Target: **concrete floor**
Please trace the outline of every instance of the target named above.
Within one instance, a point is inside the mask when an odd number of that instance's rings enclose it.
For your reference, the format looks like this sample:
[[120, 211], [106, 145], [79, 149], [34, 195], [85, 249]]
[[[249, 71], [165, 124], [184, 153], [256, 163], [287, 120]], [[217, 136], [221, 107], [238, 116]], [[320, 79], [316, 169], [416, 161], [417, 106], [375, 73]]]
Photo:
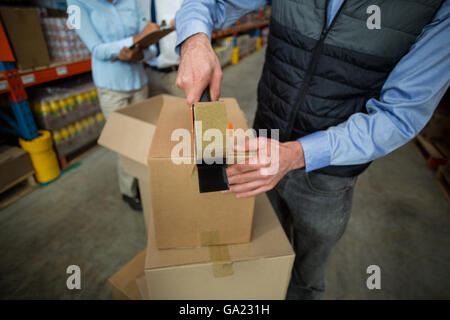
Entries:
[[[0, 212], [0, 298], [13, 299], [27, 298], [36, 299], [111, 299], [107, 279], [145, 247], [145, 232], [142, 214], [132, 211], [121, 200], [116, 180], [115, 159], [113, 152], [100, 148], [83, 159], [81, 165], [65, 173], [60, 179], [49, 185], [38, 189]], [[328, 267], [325, 299], [391, 299], [450, 298], [450, 207], [433, 180], [433, 172], [429, 170], [412, 146], [408, 144], [390, 155], [373, 163], [359, 179], [356, 188], [353, 212], [347, 231], [332, 254]], [[251, 123], [256, 105], [256, 88], [264, 57], [263, 50], [246, 58], [240, 64], [225, 68], [222, 96], [232, 96], [236, 97]], [[66, 287], [66, 267], [73, 264], [80, 265], [82, 272], [82, 290], [71, 292]], [[369, 291], [366, 286], [366, 267], [374, 264], [381, 268], [381, 290]], [[175, 74], [164, 75], [164, 83], [174, 81]], [[175, 89], [169, 88], [169, 92], [180, 94]]]

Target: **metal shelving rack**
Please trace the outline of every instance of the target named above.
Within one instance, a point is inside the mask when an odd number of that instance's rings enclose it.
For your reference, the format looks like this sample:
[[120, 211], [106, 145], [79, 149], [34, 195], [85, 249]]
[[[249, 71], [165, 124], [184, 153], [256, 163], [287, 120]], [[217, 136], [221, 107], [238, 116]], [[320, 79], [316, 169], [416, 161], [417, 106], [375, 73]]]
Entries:
[[220, 31], [213, 32], [211, 38], [214, 39], [231, 35], [236, 35], [239, 33], [251, 30], [261, 29], [262, 28], [269, 25], [269, 20], [261, 20], [263, 21], [259, 21], [241, 24], [234, 26], [232, 26]]
[[42, 67], [31, 70], [20, 71], [16, 69], [15, 58], [2, 24], [0, 20], [0, 94], [8, 93], [11, 107], [15, 118], [14, 120], [6, 113], [0, 110], [0, 116], [9, 126], [8, 128], [0, 127], [1, 132], [11, 133], [20, 136], [26, 140], [32, 140], [38, 136], [38, 131], [29, 104], [25, 88], [28, 87], [71, 76], [91, 71], [91, 59], [72, 62], [62, 62], [54, 63], [46, 67]]

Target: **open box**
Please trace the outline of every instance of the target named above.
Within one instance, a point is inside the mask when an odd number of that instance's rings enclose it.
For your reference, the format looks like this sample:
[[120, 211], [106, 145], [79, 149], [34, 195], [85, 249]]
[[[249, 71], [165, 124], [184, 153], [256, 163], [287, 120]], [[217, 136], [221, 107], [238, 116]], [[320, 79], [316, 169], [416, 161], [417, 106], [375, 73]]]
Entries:
[[[165, 95], [159, 95], [141, 102], [113, 112], [106, 123], [99, 140], [100, 144], [120, 154], [123, 166], [126, 171], [138, 178], [146, 223], [148, 227], [150, 213], [154, 218], [156, 242], [158, 248], [173, 248], [250, 242], [254, 203], [254, 198], [237, 199], [233, 194], [223, 194], [219, 192], [200, 194], [198, 190], [198, 184], [193, 153], [188, 157], [188, 163], [175, 164], [172, 158], [186, 157], [186, 155], [172, 155], [172, 150], [180, 141], [172, 141], [172, 133], [177, 129], [184, 129], [191, 132], [191, 118], [190, 111], [184, 99]], [[224, 98], [229, 121], [233, 123], [233, 129], [247, 129], [246, 120], [235, 99], [231, 98]]]

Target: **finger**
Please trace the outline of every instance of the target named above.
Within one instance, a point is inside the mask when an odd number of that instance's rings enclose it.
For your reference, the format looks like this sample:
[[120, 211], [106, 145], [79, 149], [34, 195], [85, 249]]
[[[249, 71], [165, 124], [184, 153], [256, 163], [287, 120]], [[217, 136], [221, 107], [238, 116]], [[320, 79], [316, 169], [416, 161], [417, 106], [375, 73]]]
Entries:
[[221, 90], [221, 85], [223, 77], [222, 71], [220, 67], [220, 65], [218, 65], [212, 76], [210, 84], [210, 91], [211, 99], [212, 101], [216, 101], [219, 99]]
[[265, 185], [265, 186], [260, 187], [250, 191], [244, 192], [236, 193], [236, 198], [242, 198], [253, 197], [266, 192], [272, 189], [273, 188], [269, 185]]
[[237, 151], [256, 151], [260, 148], [263, 147], [263, 142], [261, 139], [257, 138], [253, 138], [249, 139], [246, 139], [244, 143], [236, 145], [234, 148]]
[[188, 90], [184, 90], [186, 94], [186, 100], [188, 105], [194, 104], [195, 103], [199, 101], [203, 92], [207, 86], [207, 83], [203, 84], [189, 84]]
[[233, 176], [247, 172], [254, 171], [258, 171], [262, 168], [268, 167], [271, 164], [263, 163], [257, 163], [255, 164], [235, 164], [231, 166], [226, 169], [227, 175], [228, 178], [233, 177]]
[[230, 186], [230, 191], [234, 193], [240, 193], [249, 192], [256, 189], [261, 187], [267, 185], [267, 181], [265, 180], [257, 180], [253, 181], [241, 184], [233, 185]]
[[266, 178], [268, 176], [262, 176], [260, 172], [260, 170], [253, 170], [255, 171], [244, 172], [246, 173], [230, 176], [228, 179], [228, 183], [231, 185], [235, 184], [239, 184], [249, 182]]

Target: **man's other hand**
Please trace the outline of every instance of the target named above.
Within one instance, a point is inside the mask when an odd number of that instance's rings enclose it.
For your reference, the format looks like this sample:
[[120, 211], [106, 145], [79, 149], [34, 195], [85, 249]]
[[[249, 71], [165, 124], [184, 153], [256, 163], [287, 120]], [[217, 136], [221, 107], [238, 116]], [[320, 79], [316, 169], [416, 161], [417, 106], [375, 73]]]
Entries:
[[211, 101], [217, 101], [220, 96], [220, 91], [222, 79], [222, 72], [219, 61], [213, 50], [208, 37], [203, 33], [199, 33], [190, 37], [182, 43], [180, 52], [181, 56], [176, 83], [177, 86], [185, 92], [187, 103], [189, 105], [199, 101], [203, 92], [208, 85], [210, 86]]
[[259, 194], [273, 189], [277, 184], [289, 171], [301, 168], [305, 166], [303, 150], [300, 141], [293, 141], [281, 143], [276, 140], [259, 137], [246, 142], [245, 146], [238, 146], [234, 149], [241, 151], [256, 151], [256, 155], [242, 164], [234, 164], [227, 168], [227, 173], [230, 189], [223, 193], [235, 193], [238, 198], [255, 196]]

